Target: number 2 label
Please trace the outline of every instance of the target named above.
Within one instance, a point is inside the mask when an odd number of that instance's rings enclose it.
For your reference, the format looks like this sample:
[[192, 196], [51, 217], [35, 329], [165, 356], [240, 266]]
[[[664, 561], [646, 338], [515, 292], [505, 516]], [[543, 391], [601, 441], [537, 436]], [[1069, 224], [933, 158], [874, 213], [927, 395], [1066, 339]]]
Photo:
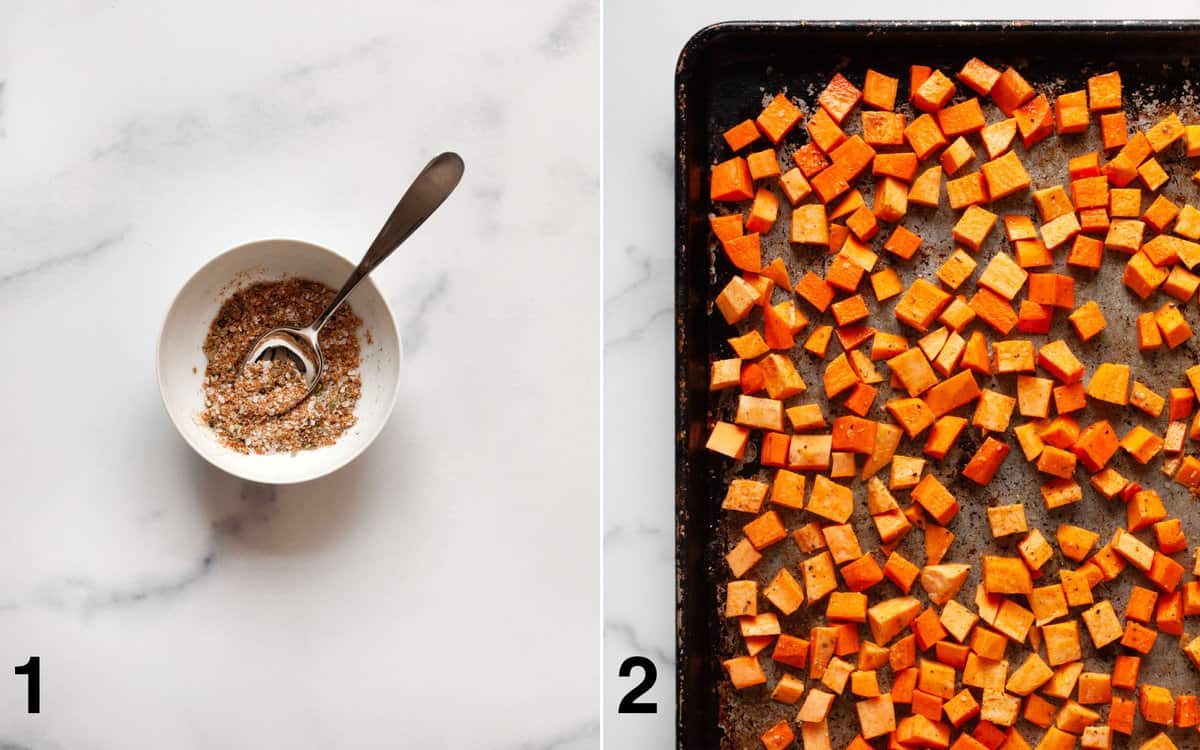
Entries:
[[619, 671], [619, 677], [630, 677], [634, 668], [640, 668], [643, 673], [641, 682], [631, 689], [621, 700], [618, 709], [618, 713], [652, 714], [657, 712], [657, 704], [653, 702], [639, 702], [638, 699], [651, 689], [656, 682], [657, 672], [655, 665], [650, 659], [644, 656], [633, 656], [624, 660], [620, 666]]

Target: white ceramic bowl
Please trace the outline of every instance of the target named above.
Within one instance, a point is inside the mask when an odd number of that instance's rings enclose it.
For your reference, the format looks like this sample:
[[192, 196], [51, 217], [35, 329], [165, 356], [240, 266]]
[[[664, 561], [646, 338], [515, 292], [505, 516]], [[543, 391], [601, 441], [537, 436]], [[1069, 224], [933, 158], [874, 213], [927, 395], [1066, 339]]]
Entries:
[[248, 283], [297, 276], [317, 281], [337, 290], [353, 270], [356, 264], [325, 248], [296, 240], [273, 239], [249, 243], [224, 252], [197, 271], [178, 293], [163, 323], [157, 351], [157, 376], [165, 408], [182, 437], [205, 459], [226, 472], [253, 481], [276, 484], [308, 481], [337, 470], [358, 456], [378, 435], [393, 409], [398, 391], [401, 345], [394, 317], [385, 299], [368, 277], [358, 286], [347, 302], [364, 323], [360, 330], [362, 394], [355, 411], [359, 421], [333, 445], [291, 454], [245, 455], [223, 445], [199, 417], [204, 408], [203, 378], [206, 366], [203, 343], [217, 311], [232, 292]]

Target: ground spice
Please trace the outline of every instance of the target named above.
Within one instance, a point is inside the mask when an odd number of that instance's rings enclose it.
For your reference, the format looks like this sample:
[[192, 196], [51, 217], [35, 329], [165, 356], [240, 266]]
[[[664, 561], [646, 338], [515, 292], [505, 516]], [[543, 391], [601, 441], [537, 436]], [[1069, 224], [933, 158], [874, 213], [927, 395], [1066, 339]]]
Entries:
[[257, 337], [279, 325], [307, 326], [335, 296], [335, 290], [310, 280], [290, 278], [281, 281], [257, 283], [238, 290], [222, 305], [211, 326], [203, 347], [207, 360], [205, 375], [205, 409], [200, 418], [215, 432], [222, 443], [242, 453], [264, 454], [296, 451], [330, 445], [358, 421], [354, 411], [361, 394], [360, 349], [357, 332], [362, 322], [344, 303], [321, 331], [320, 340], [325, 359], [325, 372], [315, 391], [305, 399], [303, 377], [287, 357], [252, 364], [244, 374], [239, 371], [240, 361]]

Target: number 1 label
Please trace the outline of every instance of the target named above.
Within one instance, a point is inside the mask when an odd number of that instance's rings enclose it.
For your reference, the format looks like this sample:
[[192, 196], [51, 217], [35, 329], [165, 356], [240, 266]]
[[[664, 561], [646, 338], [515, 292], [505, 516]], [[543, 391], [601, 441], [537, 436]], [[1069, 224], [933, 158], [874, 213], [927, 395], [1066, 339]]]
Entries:
[[33, 714], [40, 713], [40, 657], [31, 656], [25, 664], [14, 668], [14, 674], [27, 676], [27, 713]]

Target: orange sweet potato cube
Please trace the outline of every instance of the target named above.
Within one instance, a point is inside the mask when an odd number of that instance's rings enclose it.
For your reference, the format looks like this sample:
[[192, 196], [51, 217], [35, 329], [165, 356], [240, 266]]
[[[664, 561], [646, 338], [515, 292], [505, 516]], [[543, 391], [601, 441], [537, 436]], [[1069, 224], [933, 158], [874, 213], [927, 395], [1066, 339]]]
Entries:
[[1170, 296], [1182, 302], [1188, 302], [1200, 287], [1200, 276], [1190, 272], [1181, 266], [1175, 265], [1171, 270], [1161, 289]]
[[874, 146], [896, 146], [903, 145], [904, 140], [903, 132], [906, 125], [906, 119], [904, 115], [888, 111], [863, 111], [861, 115], [863, 138], [867, 144]]
[[1184, 137], [1185, 133], [1185, 128], [1177, 113], [1171, 112], [1146, 131], [1146, 138], [1155, 153], [1160, 153], [1176, 141]]
[[995, 83], [990, 93], [991, 98], [1006, 116], [1012, 115], [1015, 110], [1034, 96], [1034, 91], [1031, 85], [1013, 68], [1009, 67], [1001, 75]]
[[1110, 223], [1109, 228], [1104, 241], [1105, 247], [1113, 249], [1130, 254], [1136, 254], [1141, 247], [1145, 226], [1144, 221], [1133, 219], [1120, 219], [1114, 218]]
[[1102, 310], [1095, 301], [1088, 301], [1072, 312], [1068, 318], [1076, 333], [1082, 341], [1087, 342], [1106, 328], [1106, 322]]
[[899, 152], [895, 153], [877, 153], [872, 163], [872, 175], [893, 177], [910, 184], [916, 175], [919, 164], [916, 154], [909, 152]]
[[897, 303], [894, 312], [897, 320], [924, 332], [950, 302], [953, 297], [925, 279], [916, 279]]
[[944, 525], [950, 521], [959, 510], [959, 505], [953, 494], [932, 475], [926, 475], [911, 492], [914, 501], [923, 507], [939, 524]]
[[1124, 112], [1101, 114], [1100, 120], [1102, 143], [1103, 149], [1107, 151], [1116, 148], [1122, 147], [1127, 144], [1128, 136], [1127, 121]]
[[1029, 570], [1020, 558], [985, 555], [983, 561], [983, 585], [988, 592], [994, 594], [1030, 594], [1033, 588]]
[[1055, 119], [1056, 131], [1059, 135], [1085, 132], [1089, 123], [1089, 111], [1086, 91], [1080, 90], [1059, 95], [1055, 102]]
[[951, 137], [976, 132], [982, 130], [986, 124], [982, 109], [978, 98], [974, 97], [936, 111], [939, 126], [947, 137]]
[[1106, 704], [1110, 702], [1112, 697], [1111, 678], [1110, 674], [1098, 672], [1083, 672], [1080, 676], [1078, 686], [1078, 700], [1080, 704]]
[[837, 123], [841, 123], [862, 97], [862, 92], [840, 73], [836, 73], [823, 91], [818, 96], [818, 103]]
[[869, 69], [866, 74], [862, 94], [862, 100], [863, 104], [877, 109], [893, 111], [898, 88], [899, 80]]
[[1105, 362], [1098, 365], [1087, 385], [1087, 395], [1092, 398], [1109, 403], [1125, 406], [1128, 402], [1128, 393], [1130, 378], [1130, 370], [1129, 365]]
[[735, 157], [713, 166], [710, 176], [710, 199], [714, 201], [736, 201], [747, 200], [753, 197], [753, 182], [747, 161], [741, 157]]
[[747, 155], [747, 163], [751, 176], [754, 181], [780, 176], [781, 172], [775, 150], [770, 148]]
[[[792, 155], [793, 162], [807, 181], [831, 165], [825, 154], [817, 144], [815, 139], [797, 149]], [[822, 110], [819, 115], [831, 124], [836, 129], [836, 125], [829, 120]]]
[[778, 93], [756, 119], [757, 126], [773, 143], [778, 144], [796, 124], [803, 120], [803, 112], [783, 94]]
[[1159, 437], [1141, 425], [1136, 425], [1120, 440], [1120, 446], [1129, 453], [1140, 463], [1144, 464], [1160, 452], [1163, 446], [1163, 440]]
[[724, 132], [723, 136], [732, 151], [738, 151], [757, 140], [760, 136], [760, 132], [753, 120], [747, 119]]
[[978, 251], [983, 242], [994, 227], [998, 218], [997, 215], [978, 206], [974, 205], [967, 208], [962, 215], [951, 232], [956, 240], [974, 251]]
[[797, 167], [793, 167], [780, 175], [778, 182], [790, 204], [795, 206], [810, 195], [812, 191], [811, 186], [801, 170]]
[[[1118, 217], [1137, 219], [1141, 214], [1141, 188], [1116, 188], [1109, 191], [1109, 212], [1114, 219]], [[1130, 227], [1130, 231], [1136, 231], [1137, 243], [1139, 247], [1144, 227]], [[1132, 250], [1127, 250], [1129, 243], [1125, 243], [1123, 249], [1127, 252], [1136, 251], [1136, 247]], [[1110, 222], [1110, 231], [1112, 226]]]
[[947, 145], [948, 141], [935, 120], [930, 114], [923, 114], [912, 121], [904, 130], [904, 135], [910, 146], [919, 159], [923, 161], [935, 151]]
[[1000, 72], [978, 58], [971, 58], [957, 74], [957, 78], [981, 96], [987, 96], [990, 92], [1000, 77]]
[[1008, 299], [987, 288], [980, 288], [968, 303], [978, 316], [1002, 335], [1007, 335], [1017, 323], [1017, 314]]
[[1047, 98], [1040, 94], [1014, 110], [1012, 114], [1017, 121], [1018, 129], [1022, 138], [1023, 145], [1028, 149], [1052, 133], [1054, 129], [1054, 118], [1052, 108]]
[[763, 514], [744, 526], [743, 531], [746, 537], [756, 549], [760, 551], [786, 538], [787, 532], [782, 520], [776, 511], [772, 510]]
[[[1034, 268], [1052, 266], [1055, 259], [1040, 238], [1029, 239], [1018, 240], [1014, 241], [1014, 254], [1019, 265], [1023, 268]], [[1094, 261], [1092, 267], [1099, 268], [1099, 261]], [[1102, 253], [1102, 244], [1100, 249]]]
[[920, 246], [922, 241], [921, 237], [903, 226], [897, 226], [885, 245], [885, 250], [905, 259], [911, 259]]
[[1174, 349], [1192, 336], [1192, 330], [1180, 311], [1176, 306], [1168, 303], [1155, 312], [1155, 321], [1162, 335], [1163, 339], [1170, 349]]
[[740, 689], [766, 683], [766, 677], [756, 657], [735, 657], [724, 661], [723, 665], [727, 671], [731, 682], [735, 688]]
[[1161, 233], [1165, 231], [1167, 226], [1176, 218], [1180, 211], [1180, 207], [1162, 195], [1156, 197], [1142, 217], [1143, 221], [1157, 232]]
[[[795, 740], [795, 735], [787, 719], [782, 719], [771, 727], [759, 737], [766, 750], [786, 750], [786, 748], [792, 747]], [[798, 700], [798, 695], [791, 702]]]
[[908, 187], [898, 179], [891, 177], [884, 177], [876, 183], [876, 191], [873, 209], [874, 215], [880, 220], [893, 222], [898, 221], [906, 215], [909, 191]]
[[975, 152], [965, 137], [959, 136], [941, 155], [940, 162], [944, 171], [948, 175], [952, 175], [967, 164], [975, 159]]
[[952, 209], [959, 210], [971, 205], [982, 203], [988, 200], [981, 172], [974, 172], [956, 179], [947, 181], [946, 185], [949, 205]]
[[934, 112], [945, 107], [954, 96], [956, 88], [952, 80], [947, 77], [939, 70], [933, 70], [929, 75], [912, 94], [912, 103], [918, 109], [924, 112]]
[[1151, 157], [1141, 164], [1136, 171], [1144, 186], [1149, 190], [1153, 192], [1161, 188], [1169, 179], [1169, 175], [1158, 161]]
[[1044, 223], [1069, 213], [1075, 209], [1071, 199], [1061, 185], [1050, 186], [1033, 192], [1032, 196], [1038, 209], [1041, 220]]
[[938, 270], [936, 274], [939, 280], [952, 290], [958, 289], [971, 275], [977, 266], [976, 261], [960, 248], [953, 252]]
[[932, 166], [923, 172], [912, 184], [908, 193], [908, 200], [914, 204], [937, 208], [940, 204], [942, 170], [940, 166]]
[[989, 436], [985, 439], [983, 443], [963, 469], [963, 476], [981, 485], [985, 485], [991, 482], [1010, 450], [1009, 446]]
[[1102, 265], [1104, 245], [1102, 241], [1079, 233], [1074, 239], [1067, 258], [1067, 265], [1098, 270]]
[[1174, 698], [1170, 690], [1163, 687], [1142, 683], [1139, 688], [1139, 711], [1148, 722], [1169, 725], [1173, 723], [1175, 713]]
[[1118, 71], [1113, 71], [1109, 73], [1092, 76], [1087, 80], [1087, 88], [1088, 106], [1093, 111], [1100, 111], [1120, 108], [1122, 104], [1122, 91], [1120, 75]]
[[1165, 282], [1169, 274], [1167, 270], [1157, 267], [1144, 251], [1139, 251], [1133, 255], [1127, 263], [1122, 278], [1122, 283], [1129, 288], [1141, 299], [1145, 299]]

